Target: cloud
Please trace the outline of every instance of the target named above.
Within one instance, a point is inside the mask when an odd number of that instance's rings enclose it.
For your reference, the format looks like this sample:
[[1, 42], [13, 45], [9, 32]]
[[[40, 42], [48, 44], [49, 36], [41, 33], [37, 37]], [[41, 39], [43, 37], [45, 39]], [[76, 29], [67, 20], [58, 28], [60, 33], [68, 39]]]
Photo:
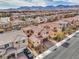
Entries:
[[79, 0], [69, 0], [69, 2], [78, 3], [79, 3]]
[[3, 8], [1, 9], [5, 8], [3, 9], [8, 8], [14, 7], [15, 9], [17, 6], [13, 4], [11, 4], [5, 1], [2, 1], [0, 0], [0, 9]]
[[47, 5], [44, 0], [0, 0], [0, 8], [5, 8], [9, 7], [7, 8], [12, 7], [13, 8], [14, 7], [27, 6], [47, 6]]
[[[50, 4], [50, 3], [50, 1], [52, 5], [53, 3], [52, 2], [57, 1], [62, 1], [71, 2], [75, 3], [73, 2], [78, 3], [78, 0], [0, 0], [0, 8], [16, 8], [22, 6], [46, 6]], [[48, 1], [49, 3], [49, 4], [47, 3]]]
[[5, 4], [10, 4], [18, 6], [46, 6], [46, 2], [45, 4], [44, 0], [39, 0], [41, 1], [37, 0], [0, 0], [1, 1], [3, 2], [0, 2], [0, 3], [5, 2], [7, 3]]

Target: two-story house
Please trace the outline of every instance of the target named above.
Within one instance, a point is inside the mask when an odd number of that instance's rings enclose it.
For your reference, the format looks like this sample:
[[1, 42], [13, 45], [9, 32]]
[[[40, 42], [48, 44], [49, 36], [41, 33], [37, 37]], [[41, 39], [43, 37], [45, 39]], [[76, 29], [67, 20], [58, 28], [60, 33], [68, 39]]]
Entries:
[[22, 52], [24, 48], [25, 49], [27, 47], [28, 43], [28, 39], [24, 33], [20, 30], [18, 31], [16, 31], [6, 32], [2, 34], [0, 34], [0, 59], [9, 59], [9, 57], [15, 55], [13, 56], [17, 57], [17, 54]]

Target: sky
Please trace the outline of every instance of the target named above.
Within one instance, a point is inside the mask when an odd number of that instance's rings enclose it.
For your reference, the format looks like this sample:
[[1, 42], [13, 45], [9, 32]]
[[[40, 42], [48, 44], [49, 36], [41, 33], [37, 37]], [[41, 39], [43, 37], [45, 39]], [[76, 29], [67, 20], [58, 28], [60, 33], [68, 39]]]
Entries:
[[[79, 1], [78, 3], [79, 0], [4, 0], [0, 0], [0, 9], [13, 8], [21, 7], [22, 6], [48, 6], [51, 2], [52, 4], [50, 5], [53, 5], [54, 2], [60, 1], [69, 2], [75, 4], [79, 4]], [[49, 2], [49, 3], [48, 4], [48, 2]]]

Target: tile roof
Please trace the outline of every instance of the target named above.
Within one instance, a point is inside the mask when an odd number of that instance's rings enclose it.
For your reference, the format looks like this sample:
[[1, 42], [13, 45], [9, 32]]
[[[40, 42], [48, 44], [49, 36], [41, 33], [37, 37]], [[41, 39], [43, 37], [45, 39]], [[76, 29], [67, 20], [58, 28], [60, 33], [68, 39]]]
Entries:
[[0, 45], [6, 44], [11, 42], [15, 42], [14, 41], [18, 35], [26, 36], [25, 35], [20, 29], [19, 31], [15, 30], [17, 31], [13, 31], [2, 33], [0, 35]]

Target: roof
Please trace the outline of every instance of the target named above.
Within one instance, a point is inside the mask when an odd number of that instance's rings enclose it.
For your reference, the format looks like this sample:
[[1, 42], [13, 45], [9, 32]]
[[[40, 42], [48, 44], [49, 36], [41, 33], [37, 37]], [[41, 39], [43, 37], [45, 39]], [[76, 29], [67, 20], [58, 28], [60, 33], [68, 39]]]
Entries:
[[36, 47], [40, 45], [41, 45], [42, 41], [43, 38], [39, 38], [34, 35], [32, 35], [29, 39], [33, 42], [35, 43], [33, 43], [34, 47]]
[[25, 21], [19, 20], [13, 20], [12, 23], [12, 25], [17, 25], [24, 22]]
[[42, 27], [41, 26], [37, 26], [32, 25], [28, 26], [24, 28], [21, 28], [25, 31], [32, 29], [33, 30], [35, 34], [41, 31]]
[[7, 23], [10, 22], [10, 17], [1, 17], [0, 19], [0, 23], [1, 22]]
[[72, 22], [72, 20], [79, 20], [79, 16], [74, 16], [76, 17], [65, 18], [61, 20], [65, 20], [69, 22]]
[[0, 45], [6, 44], [14, 41], [18, 35], [26, 36], [25, 35], [20, 29], [19, 31], [15, 30], [16, 31], [12, 31], [3, 33], [0, 34]]

